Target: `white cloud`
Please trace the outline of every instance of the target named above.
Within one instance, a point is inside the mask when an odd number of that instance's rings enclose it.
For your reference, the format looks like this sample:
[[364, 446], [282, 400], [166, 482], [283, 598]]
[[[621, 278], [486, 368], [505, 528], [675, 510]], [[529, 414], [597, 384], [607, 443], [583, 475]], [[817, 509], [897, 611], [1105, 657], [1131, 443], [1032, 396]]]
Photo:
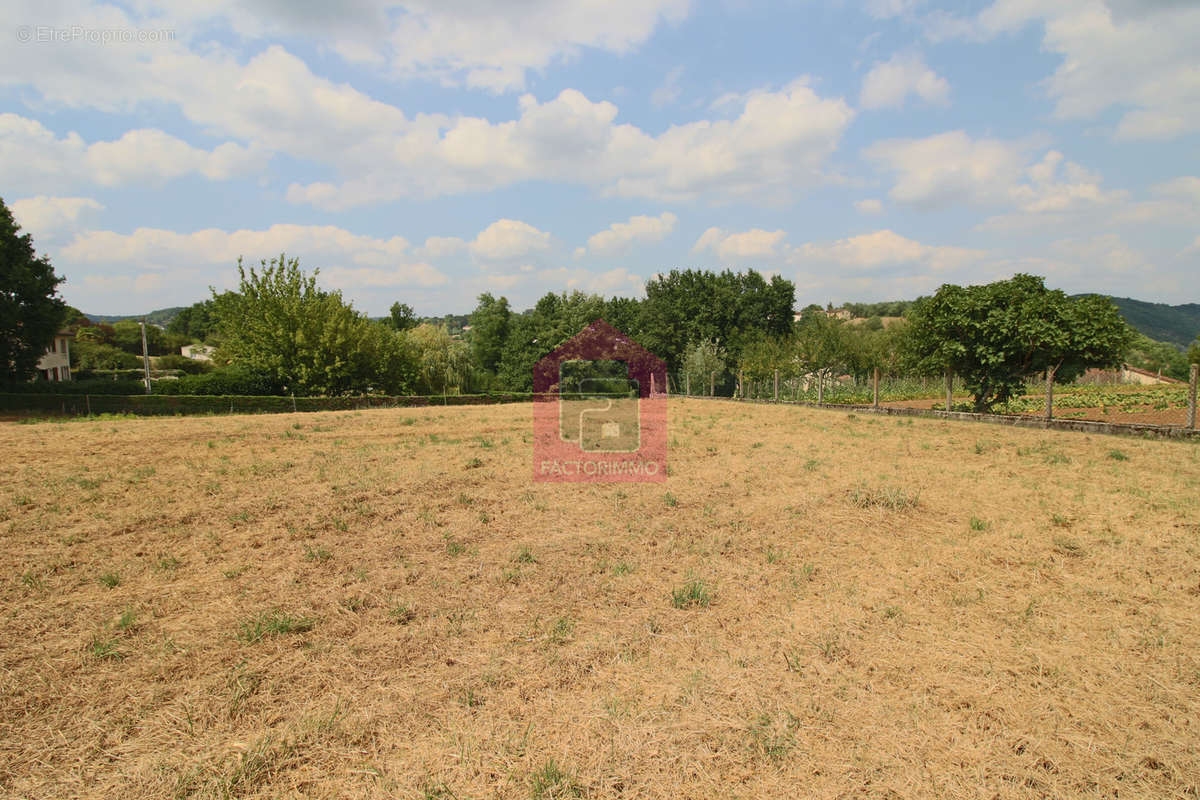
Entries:
[[457, 237], [439, 237], [435, 236], [426, 238], [423, 246], [418, 251], [421, 256], [435, 260], [456, 254], [466, 248], [469, 244], [464, 240]]
[[[281, 154], [331, 168], [332, 179], [288, 186], [287, 199], [336, 211], [399, 198], [486, 191], [528, 180], [560, 181], [592, 187], [604, 193], [674, 202], [693, 200], [779, 202], [831, 179], [827, 163], [854, 114], [843, 99], [821, 97], [801, 78], [779, 89], [745, 92], [730, 119], [696, 120], [653, 134], [617, 120], [618, 107], [568, 89], [543, 102], [528, 94], [519, 99], [516, 118], [505, 121], [432, 113], [410, 114], [348, 86], [314, 75], [305, 62], [274, 43], [243, 62], [236, 51], [207, 41], [193, 52], [182, 35], [178, 41], [146, 45], [0, 48], [0, 86], [31, 87], [44, 105], [126, 113], [143, 107], [174, 107], [208, 134], [233, 139], [252, 153]], [[526, 65], [543, 65], [566, 50], [546, 50], [532, 59], [521, 56], [529, 36], [622, 52], [648, 35], [662, 18], [679, 18], [687, 11], [687, 0], [619, 1], [618, 5], [534, 0], [517, 15], [508, 3], [437, 3], [412, 0], [388, 16], [403, 33], [402, 66], [474, 80], [516, 82]], [[140, 17], [111, 6], [94, 7], [77, 0], [64, 0], [61, 5], [11, 10], [10, 17], [36, 19], [47, 25], [117, 28], [190, 19], [179, 7], [166, 14], [142, 3]], [[247, 22], [228, 4], [192, 14], [198, 24], [178, 30], [208, 30], [198, 23], [227, 12], [248, 36], [274, 32], [274, 15], [248, 13]], [[344, 13], [362, 20], [347, 27], [369, 31], [379, 15], [355, 5]], [[306, 20], [316, 13], [289, 8], [276, 16]], [[210, 173], [223, 174], [221, 158], [233, 153], [214, 153]]]
[[539, 230], [525, 222], [508, 219], [499, 219], [478, 234], [475, 240], [469, 246], [472, 253], [483, 260], [505, 260], [523, 257], [550, 249], [552, 238], [550, 234]]
[[42, 243], [57, 241], [77, 230], [84, 219], [103, 209], [103, 205], [94, 199], [87, 197], [59, 197], [40, 195], [35, 197], [18, 199], [9, 203], [9, 208], [20, 226], [33, 237], [36, 246]]
[[[678, 219], [675, 214], [667, 211], [656, 217], [642, 215], [632, 217], [626, 222], [613, 223], [608, 229], [599, 232], [588, 238], [586, 251], [599, 255], [625, 254], [635, 242], [659, 242], [672, 232]], [[583, 255], [582, 251], [576, 255]]]
[[699, 238], [691, 250], [694, 255], [710, 249], [722, 263], [740, 264], [749, 261], [761, 261], [774, 262], [786, 255], [788, 248], [785, 241], [788, 234], [782, 230], [768, 231], [757, 228], [742, 232], [732, 233], [716, 227], [709, 227]]
[[883, 206], [881, 201], [876, 198], [867, 198], [854, 203], [856, 210], [864, 214], [877, 214], [883, 212]]
[[1053, 150], [1045, 152], [1039, 160], [1031, 161], [1035, 142], [973, 139], [963, 131], [953, 131], [921, 139], [900, 139], [877, 142], [864, 151], [865, 157], [895, 175], [895, 182], [888, 195], [896, 203], [930, 209], [963, 205], [1010, 207], [1017, 216], [994, 217], [983, 225], [996, 228], [1016, 226], [1035, 216], [1109, 206], [1122, 202], [1127, 198], [1126, 192], [1102, 189], [1100, 176], [1073, 162], [1066, 161], [1061, 153]]
[[88, 144], [76, 133], [72, 132], [60, 138], [39, 122], [9, 112], [0, 115], [0, 183], [33, 184], [43, 188], [64, 188], [85, 185], [118, 186], [131, 184], [154, 185], [189, 174], [197, 174], [212, 180], [224, 180], [246, 173], [258, 173], [269, 157], [258, 148], [227, 142], [210, 151], [197, 148], [160, 130], [142, 129], [129, 131], [116, 140]]
[[1150, 225], [1187, 226], [1191, 227], [1200, 226], [1200, 178], [1193, 176], [1181, 176], [1155, 185], [1150, 188], [1151, 199], [1127, 204], [1118, 208], [1111, 217], [1110, 225]]
[[747, 95], [737, 118], [679, 124], [653, 137], [633, 125], [616, 123], [617, 107], [608, 101], [594, 102], [576, 90], [566, 90], [543, 104], [528, 94], [519, 99], [520, 116], [516, 120], [496, 123], [481, 118], [422, 115], [410, 122], [398, 120], [395, 132], [361, 144], [362, 152], [351, 158], [337, 154], [338, 148], [328, 148], [323, 157], [332, 158], [345, 179], [340, 185], [327, 182], [289, 186], [288, 200], [334, 210], [416, 194], [440, 194], [488, 190], [527, 180], [554, 180], [593, 186], [608, 194], [680, 202], [706, 197], [717, 203], [740, 198], [758, 202], [777, 202], [830, 179], [825, 165], [854, 114], [842, 99], [821, 99], [802, 79], [777, 92], [761, 91]]
[[871, 233], [846, 238], [827, 243], [806, 243], [794, 249], [792, 259], [795, 263], [808, 266], [833, 265], [852, 271], [871, 271], [903, 265], [916, 266], [937, 273], [958, 269], [981, 260], [988, 254], [983, 251], [951, 246], [934, 246], [923, 244], [885, 229]]
[[871, 109], [903, 107], [909, 95], [916, 95], [928, 104], [943, 105], [948, 103], [949, 83], [926, 65], [919, 53], [895, 54], [889, 61], [875, 64], [864, 78], [860, 95], [860, 105], [864, 108]]
[[58, 257], [70, 264], [107, 266], [126, 271], [198, 270], [209, 274], [214, 266], [223, 270], [226, 276], [232, 274], [238, 257], [243, 256], [249, 265], [284, 251], [302, 257], [302, 267], [308, 270], [317, 268], [339, 286], [404, 285], [428, 287], [446, 283], [447, 277], [428, 264], [408, 257], [409, 243], [402, 236], [384, 239], [356, 234], [334, 226], [310, 226], [278, 224], [263, 230], [226, 231], [218, 229], [206, 229], [188, 233], [152, 228], [139, 228], [128, 234], [105, 231], [90, 231], [80, 234], [69, 244], [59, 250]]
[[1097, 271], [1129, 276], [1138, 273], [1154, 272], [1151, 266], [1143, 254], [1130, 246], [1116, 234], [1109, 233], [1082, 239], [1064, 239], [1053, 242], [1050, 247], [1050, 252], [1059, 257], [1084, 265], [1091, 276], [1097, 279]]
[[997, 0], [973, 20], [961, 21], [947, 33], [968, 38], [984, 38], [1018, 30], [1034, 21], [1043, 25], [1043, 49], [1061, 56], [1063, 62], [1043, 84], [1049, 96], [1056, 102], [1055, 115], [1062, 119], [1092, 119], [1113, 106], [1123, 112], [1113, 134], [1119, 139], [1157, 140], [1174, 138], [1200, 129], [1200, 82], [1196, 78], [1198, 63], [1195, 44], [1200, 38], [1200, 6], [1186, 2], [1149, 3], [1138, 0], [1074, 0], [1057, 3], [1036, 3], [1025, 0]]
[[[114, 6], [100, 6], [77, 0], [65, 0], [49, 5], [28, 0], [15, 0], [18, 7], [6, 9], [8, 18], [59, 27], [79, 26], [104, 29], [138, 27], [172, 28], [178, 33], [177, 49], [215, 29], [230, 28], [245, 42], [298, 38], [313, 41], [352, 64], [371, 67], [392, 77], [430, 79], [444, 83], [500, 91], [523, 88], [527, 72], [572, 59], [587, 48], [622, 55], [644, 44], [662, 24], [682, 21], [690, 12], [690, 0], [612, 0], [603, 4], [586, 0], [522, 0], [519, 7], [503, 0], [356, 0], [336, 3], [216, 0], [199, 3], [166, 3], [154, 0], [133, 0], [128, 13]], [[155, 51], [149, 46], [123, 45], [108, 48], [128, 50], [122, 54], [104, 54], [98, 46], [89, 49], [100, 58], [98, 71], [111, 79], [107, 64], [155, 57]], [[63, 72], [87, 60], [69, 54]], [[44, 77], [45, 83], [62, 83], [60, 75]]]
[[895, 202], [923, 207], [942, 207], [961, 203], [986, 204], [1006, 201], [1011, 187], [1016, 182], [1027, 159], [1027, 146], [991, 139], [976, 140], [960, 130], [920, 139], [894, 139], [877, 142], [863, 151], [866, 158], [896, 175], [896, 181], [888, 195]]

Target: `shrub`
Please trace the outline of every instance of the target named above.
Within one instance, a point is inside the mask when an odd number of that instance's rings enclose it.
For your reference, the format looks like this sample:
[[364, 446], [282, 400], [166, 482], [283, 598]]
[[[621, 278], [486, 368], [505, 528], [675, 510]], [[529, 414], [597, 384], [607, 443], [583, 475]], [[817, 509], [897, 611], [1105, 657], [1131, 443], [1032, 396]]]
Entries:
[[157, 370], [179, 370], [190, 375], [195, 375], [207, 373], [213, 371], [213, 365], [209, 362], [201, 361], [185, 357], [178, 354], [170, 354], [156, 358]]
[[275, 386], [267, 376], [236, 365], [233, 365], [202, 374], [183, 376], [176, 380], [155, 382], [154, 388], [156, 393], [172, 395], [238, 395], [269, 396], [279, 394], [279, 387]]
[[77, 341], [70, 346], [72, 360], [79, 369], [131, 369], [141, 366], [141, 359], [137, 356], [122, 350], [112, 345], [97, 342]]

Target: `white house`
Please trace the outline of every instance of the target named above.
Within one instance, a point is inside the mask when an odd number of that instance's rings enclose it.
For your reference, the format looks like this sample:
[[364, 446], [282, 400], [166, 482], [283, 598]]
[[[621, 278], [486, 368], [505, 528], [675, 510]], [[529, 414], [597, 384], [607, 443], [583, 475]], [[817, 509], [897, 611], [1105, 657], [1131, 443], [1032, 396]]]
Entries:
[[181, 354], [185, 357], [193, 360], [202, 361], [212, 361], [211, 356], [215, 348], [202, 344], [186, 345], [181, 347]]
[[37, 364], [37, 368], [41, 377], [50, 381], [71, 381], [69, 343], [73, 335], [70, 330], [61, 330], [55, 334], [49, 347]]

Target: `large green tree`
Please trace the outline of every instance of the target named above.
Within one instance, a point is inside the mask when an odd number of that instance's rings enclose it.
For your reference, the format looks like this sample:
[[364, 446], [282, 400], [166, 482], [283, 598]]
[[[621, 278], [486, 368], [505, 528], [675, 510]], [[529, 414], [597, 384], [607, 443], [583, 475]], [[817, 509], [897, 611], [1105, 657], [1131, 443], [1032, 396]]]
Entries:
[[975, 411], [984, 412], [1018, 394], [1027, 379], [1053, 368], [1056, 382], [1070, 382], [1089, 367], [1116, 367], [1122, 362], [1132, 338], [1115, 305], [1107, 298], [1093, 294], [1072, 298], [1060, 291], [1047, 289], [1041, 277], [1021, 273], [1008, 280], [968, 287], [944, 284], [934, 296], [922, 299], [911, 311], [906, 344], [915, 367], [930, 374], [950, 369], [962, 378], [973, 399]]
[[217, 304], [222, 358], [263, 375], [286, 393], [332, 395], [369, 392], [405, 392], [412, 376], [411, 352], [400, 333], [369, 320], [344, 301], [340, 292], [324, 291], [317, 286], [317, 271], [307, 276], [300, 268], [298, 260], [282, 254], [277, 258], [261, 262], [261, 270], [245, 269], [239, 258], [240, 290]]
[[794, 284], [776, 275], [769, 282], [753, 270], [743, 273], [688, 270], [672, 270], [646, 283], [646, 298], [642, 303], [639, 330], [631, 332], [640, 343], [668, 362], [669, 368], [676, 370], [681, 367], [688, 347], [693, 343], [708, 340], [720, 341], [733, 362], [739, 361], [743, 347], [763, 336], [784, 336], [791, 332], [794, 298]]
[[445, 394], [462, 391], [468, 382], [470, 374], [470, 358], [467, 345], [451, 336], [446, 327], [423, 323], [405, 333], [414, 355], [416, 375], [416, 391], [421, 394]]
[[476, 365], [487, 372], [493, 373], [498, 369], [509, 330], [510, 320], [512, 315], [507, 298], [503, 297], [496, 299], [489, 293], [479, 294], [477, 306], [469, 317], [471, 355]]
[[0, 198], [0, 384], [11, 385], [28, 380], [35, 374], [38, 362], [67, 315], [67, 307], [56, 292], [63, 279], [56, 275], [47, 257], [36, 256], [31, 235], [23, 234], [4, 202]]
[[549, 293], [544, 295], [530, 311], [511, 317], [498, 369], [499, 384], [512, 391], [531, 391], [533, 387], [533, 368], [538, 360], [575, 335], [596, 319], [603, 318], [607, 305], [601, 296], [575, 291], [561, 294]]
[[384, 320], [386, 324], [394, 330], [403, 332], [413, 329], [419, 324], [419, 320], [411, 306], [397, 301], [393, 303], [389, 310], [389, 315]]

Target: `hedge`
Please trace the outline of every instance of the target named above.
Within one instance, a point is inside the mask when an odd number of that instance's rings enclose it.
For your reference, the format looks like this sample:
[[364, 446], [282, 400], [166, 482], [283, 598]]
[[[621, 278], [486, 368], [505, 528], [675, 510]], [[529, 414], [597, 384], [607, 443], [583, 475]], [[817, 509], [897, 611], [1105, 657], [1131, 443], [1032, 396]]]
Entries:
[[245, 396], [235, 395], [127, 395], [13, 394], [0, 394], [0, 411], [82, 415], [107, 413], [145, 415], [172, 415], [238, 413], [281, 413], [445, 405], [479, 405], [532, 401], [532, 393], [497, 393], [477, 395], [318, 397]]

